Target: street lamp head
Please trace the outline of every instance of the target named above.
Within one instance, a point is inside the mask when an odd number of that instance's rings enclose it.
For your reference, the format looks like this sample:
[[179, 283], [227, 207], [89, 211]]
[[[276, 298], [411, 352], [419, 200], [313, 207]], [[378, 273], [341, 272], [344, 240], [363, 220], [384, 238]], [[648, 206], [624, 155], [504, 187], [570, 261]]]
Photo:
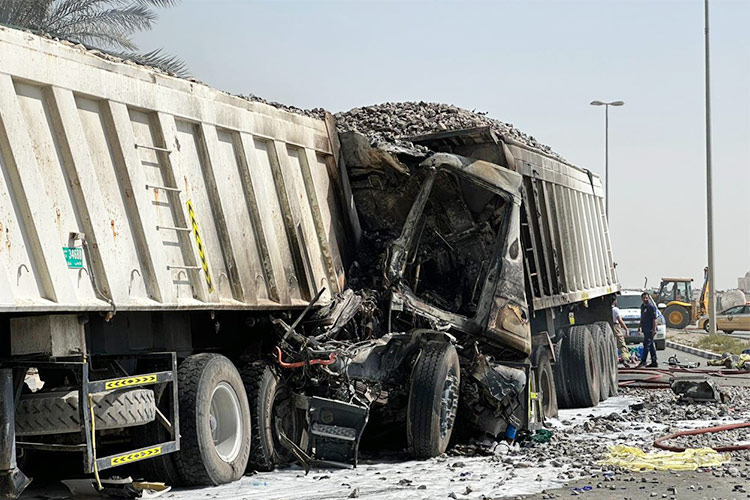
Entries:
[[599, 106], [605, 105], [605, 103], [597, 100], [590, 102], [590, 105]]
[[607, 104], [615, 106], [622, 106], [624, 105], [624, 101], [614, 101]]

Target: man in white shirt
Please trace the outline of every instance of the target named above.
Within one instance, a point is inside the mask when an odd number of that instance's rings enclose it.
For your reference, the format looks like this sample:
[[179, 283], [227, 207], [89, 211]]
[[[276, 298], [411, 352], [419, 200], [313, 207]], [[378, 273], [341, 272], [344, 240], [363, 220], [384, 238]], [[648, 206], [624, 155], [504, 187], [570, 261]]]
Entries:
[[625, 361], [629, 359], [629, 350], [626, 345], [624, 335], [628, 330], [620, 314], [619, 308], [617, 306], [617, 298], [613, 296], [612, 303], [612, 311], [614, 330], [618, 348], [620, 353], [620, 357]]

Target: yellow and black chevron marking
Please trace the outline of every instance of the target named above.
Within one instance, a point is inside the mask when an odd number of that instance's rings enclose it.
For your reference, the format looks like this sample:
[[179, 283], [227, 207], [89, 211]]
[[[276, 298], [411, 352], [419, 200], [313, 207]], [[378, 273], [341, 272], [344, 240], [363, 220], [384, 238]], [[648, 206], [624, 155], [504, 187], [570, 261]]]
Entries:
[[162, 454], [162, 446], [152, 448], [136, 452], [118, 456], [111, 458], [111, 465], [114, 466], [121, 465], [132, 462], [141, 460], [152, 457], [158, 455]]
[[105, 384], [105, 389], [107, 390], [133, 386], [143, 385], [157, 382], [157, 375], [146, 375], [142, 376], [123, 378], [110, 381]]
[[187, 206], [197, 247], [205, 277], [209, 292], [213, 292], [214, 290], [202, 242], [200, 237], [198, 225], [191, 200], [187, 200]]

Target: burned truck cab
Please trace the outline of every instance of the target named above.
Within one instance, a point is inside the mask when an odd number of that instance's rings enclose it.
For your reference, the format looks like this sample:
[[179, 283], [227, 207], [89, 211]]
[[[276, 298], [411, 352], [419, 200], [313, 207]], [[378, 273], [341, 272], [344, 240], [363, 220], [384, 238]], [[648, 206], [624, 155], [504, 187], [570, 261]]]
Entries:
[[491, 163], [446, 153], [437, 153], [420, 164], [428, 172], [408, 215], [401, 233], [391, 246], [385, 272], [387, 283], [392, 287], [391, 322], [404, 320], [403, 315], [414, 315], [426, 321], [436, 330], [454, 330], [454, 334], [467, 335], [488, 346], [515, 351], [519, 358], [531, 353], [531, 338], [524, 293], [519, 220], [521, 176]]

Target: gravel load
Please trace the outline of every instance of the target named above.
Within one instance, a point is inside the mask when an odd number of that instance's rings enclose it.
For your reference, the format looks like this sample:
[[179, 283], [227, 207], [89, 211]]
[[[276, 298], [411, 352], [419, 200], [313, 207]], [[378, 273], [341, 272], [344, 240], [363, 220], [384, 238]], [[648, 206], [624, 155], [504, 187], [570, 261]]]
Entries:
[[490, 126], [496, 134], [537, 149], [561, 159], [550, 147], [538, 141], [533, 137], [520, 131], [512, 125], [490, 117], [486, 112], [470, 111], [453, 105], [420, 101], [421, 102], [390, 102], [369, 106], [354, 108], [348, 111], [334, 114], [340, 131], [354, 131], [367, 135], [375, 142], [404, 142], [405, 138], [413, 136], [449, 130], [458, 130]]

